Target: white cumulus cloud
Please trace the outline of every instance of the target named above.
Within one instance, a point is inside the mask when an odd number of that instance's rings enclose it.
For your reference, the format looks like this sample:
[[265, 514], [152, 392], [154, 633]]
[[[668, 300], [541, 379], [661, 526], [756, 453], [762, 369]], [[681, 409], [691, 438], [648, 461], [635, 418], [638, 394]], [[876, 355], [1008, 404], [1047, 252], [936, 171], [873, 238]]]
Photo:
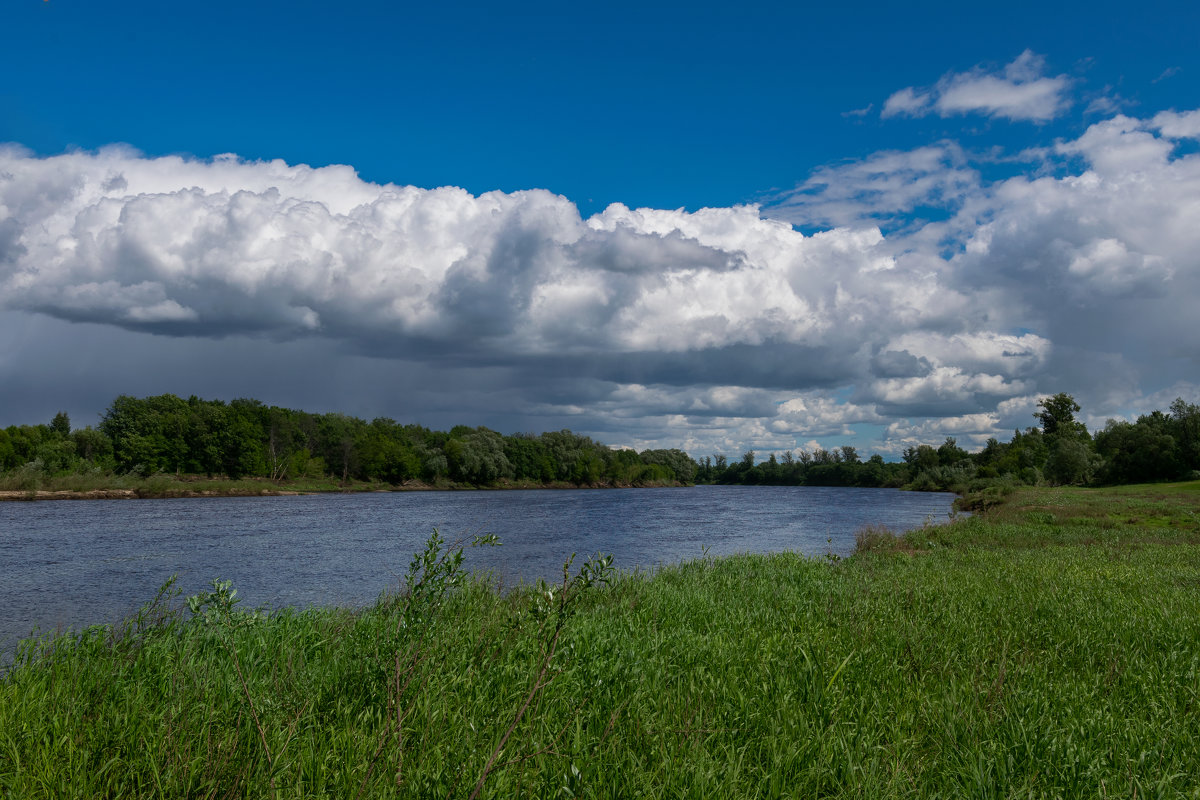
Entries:
[[[364, 414], [369, 406], [400, 418], [491, 424], [505, 430], [568, 426], [616, 444], [686, 447], [696, 453], [794, 449], [811, 440], [866, 442], [887, 453], [954, 434], [973, 445], [1030, 424], [1038, 396], [1073, 391], [1092, 418], [1118, 414], [1187, 382], [1200, 368], [1200, 329], [1192, 323], [1200, 285], [1200, 159], [1187, 145], [1200, 131], [1200, 112], [1183, 110], [1142, 118], [1117, 115], [1024, 157], [1034, 161], [1026, 174], [988, 181], [977, 159], [951, 140], [818, 169], [794, 191], [767, 204], [684, 211], [613, 206], [586, 219], [562, 196], [539, 190], [475, 195], [454, 186], [430, 189], [362, 181], [350, 167], [320, 168], [238, 159], [148, 158], [124, 147], [40, 158], [15, 147], [0, 149], [0, 335], [0, 407], [25, 404], [31, 375], [82, 375], [72, 391], [98, 393], [98, 408], [119, 392], [207, 393], [206, 385], [271, 400], [270, 386], [288, 384], [313, 406]], [[999, 75], [969, 73], [1021, 85], [1044, 81], [1041, 61], [1026, 54]], [[111, 352], [148, 365], [138, 375], [102, 365]], [[289, 370], [309, 370], [328, 379], [299, 382]], [[194, 369], [174, 364], [180, 353], [192, 354]], [[928, 95], [931, 109], [946, 96], [940, 88]], [[967, 85], [952, 75], [942, 88]]]

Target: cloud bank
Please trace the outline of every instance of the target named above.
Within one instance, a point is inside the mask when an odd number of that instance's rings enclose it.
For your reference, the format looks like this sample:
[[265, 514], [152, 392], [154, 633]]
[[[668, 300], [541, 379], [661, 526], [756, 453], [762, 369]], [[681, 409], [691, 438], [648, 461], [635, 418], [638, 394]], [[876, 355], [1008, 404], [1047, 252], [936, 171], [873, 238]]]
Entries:
[[[1200, 352], [1200, 329], [1190, 322], [1200, 283], [1200, 158], [1179, 144], [1200, 137], [1200, 111], [1109, 119], [1035, 154], [1027, 175], [987, 183], [973, 158], [952, 141], [826, 168], [772, 203], [693, 211], [611, 207], [585, 220], [569, 200], [542, 190], [484, 193], [365, 183], [350, 167], [311, 167], [237, 159], [148, 158], [124, 147], [40, 158], [12, 146], [0, 151], [0, 326], [54, 319], [43, 338], [0, 356], [0, 405], [17, 403], [32, 360], [58, 357], [60, 369], [89, 369], [71, 360], [67, 338], [86, 330], [160, 357], [187, 350], [205, 364], [248, 346], [337, 374], [336, 359], [363, 388], [374, 379], [402, 398], [389, 416], [452, 407], [459, 421], [508, 429], [566, 424], [616, 444], [683, 446], [696, 453], [790, 448], [823, 436], [888, 452], [951, 433], [968, 445], [1027, 424], [1039, 394], [1073, 390], [1098, 413], [1115, 413], [1172, 386], [1189, 392]], [[983, 113], [1015, 119], [1046, 120], [1062, 107], [1066, 78], [1043, 78], [1041, 60], [1026, 52], [998, 75], [976, 72], [945, 77], [934, 89], [897, 93], [892, 113]], [[243, 371], [248, 388], [262, 385], [253, 360], [238, 354], [224, 368]], [[95, 366], [85, 379], [106, 401], [129, 386], [106, 387]]]

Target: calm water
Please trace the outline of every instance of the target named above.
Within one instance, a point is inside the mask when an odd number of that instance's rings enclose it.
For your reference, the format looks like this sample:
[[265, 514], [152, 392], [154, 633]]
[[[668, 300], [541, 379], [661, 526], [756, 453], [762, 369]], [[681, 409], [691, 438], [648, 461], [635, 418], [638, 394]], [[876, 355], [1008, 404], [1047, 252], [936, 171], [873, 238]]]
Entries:
[[475, 532], [498, 534], [504, 546], [471, 552], [469, 565], [494, 571], [505, 585], [560, 576], [563, 559], [571, 554], [613, 553], [618, 568], [651, 568], [701, 556], [705, 546], [712, 555], [792, 550], [811, 555], [850, 553], [855, 531], [868, 524], [885, 524], [897, 531], [947, 519], [954, 495], [878, 489], [705, 486], [683, 489], [391, 493], [248, 498], [0, 503], [0, 660], [9, 660], [16, 642], [36, 628], [46, 631], [118, 620], [137, 608], [174, 572], [187, 595], [200, 590], [214, 577], [231, 579], [248, 606], [362, 605], [372, 603], [383, 590], [397, 586], [412, 556], [436, 526], [449, 538]]

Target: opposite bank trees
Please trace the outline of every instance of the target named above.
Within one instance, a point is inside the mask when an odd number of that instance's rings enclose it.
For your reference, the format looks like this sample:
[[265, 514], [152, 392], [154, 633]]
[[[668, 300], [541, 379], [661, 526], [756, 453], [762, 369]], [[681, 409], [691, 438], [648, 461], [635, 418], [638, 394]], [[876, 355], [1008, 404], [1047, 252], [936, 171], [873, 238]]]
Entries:
[[760, 461], [752, 450], [731, 464], [722, 454], [700, 460], [698, 481], [735, 484], [795, 485], [888, 486], [925, 490], [972, 491], [996, 484], [1113, 484], [1200, 478], [1200, 406], [1177, 398], [1168, 412], [1154, 411], [1133, 421], [1111, 420], [1093, 436], [1076, 416], [1082, 408], [1069, 393], [1059, 393], [1041, 400], [1033, 417], [1040, 424], [1016, 431], [1008, 443], [991, 437], [982, 449], [972, 454], [959, 446], [954, 437], [949, 437], [939, 446], [923, 444], [905, 449], [902, 463], [888, 463], [876, 454], [863, 461], [853, 447], [783, 453], [782, 459], [773, 454]]
[[506, 480], [517, 482], [633, 485], [651, 483], [690, 483], [695, 479], [696, 463], [679, 450], [616, 450], [570, 431], [505, 436], [483, 427], [457, 426], [446, 433], [381, 417], [370, 422], [340, 414], [317, 414], [271, 406], [247, 398], [228, 402], [165, 395], [142, 398], [119, 396], [105, 412], [98, 427], [72, 430], [67, 414], [58, 414], [50, 425], [14, 426], [0, 430], [0, 472], [24, 469], [51, 476], [95, 469], [148, 476], [159, 473], [266, 477], [282, 481], [332, 476], [341, 480], [379, 481], [397, 485], [413, 480], [487, 485]]
[[1061, 393], [1042, 399], [1034, 416], [1038, 425], [1015, 431], [1009, 443], [990, 438], [981, 450], [970, 454], [949, 436], [939, 447], [925, 444], [905, 449], [902, 462], [886, 462], [877, 454], [864, 459], [853, 446], [785, 453], [758, 460], [753, 450], [732, 463], [722, 454], [696, 461], [680, 450], [615, 450], [570, 431], [505, 435], [483, 427], [457, 426], [446, 433], [381, 417], [370, 422], [340, 414], [313, 414], [242, 399], [229, 402], [163, 395], [145, 398], [117, 397], [96, 428], [73, 429], [66, 414], [57, 414], [49, 424], [0, 428], [0, 470], [9, 488], [37, 488], [41, 478], [89, 472], [247, 476], [293, 481], [331, 477], [343, 481], [458, 483], [485, 486], [509, 481], [526, 484], [633, 485], [692, 482], [767, 485], [901, 486], [923, 490], [969, 491], [993, 484], [1050, 484], [1129, 483], [1200, 477], [1200, 406], [1177, 398], [1167, 412], [1155, 411], [1131, 421], [1109, 420], [1103, 429], [1091, 434], [1076, 417], [1081, 408], [1070, 394]]

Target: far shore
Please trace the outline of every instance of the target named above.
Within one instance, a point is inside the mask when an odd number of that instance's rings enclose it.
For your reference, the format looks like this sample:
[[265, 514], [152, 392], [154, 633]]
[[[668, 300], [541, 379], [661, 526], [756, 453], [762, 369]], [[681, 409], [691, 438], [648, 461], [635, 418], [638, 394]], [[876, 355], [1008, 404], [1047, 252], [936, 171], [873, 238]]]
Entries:
[[84, 491], [72, 491], [68, 490], [54, 491], [41, 490], [29, 491], [0, 491], [0, 501], [72, 500], [147, 499], [157, 497], [184, 497], [189, 498], [206, 497], [273, 496], [298, 495], [312, 493], [286, 490], [249, 490], [235, 489], [218, 491], [214, 490], [193, 491], [189, 490], [163, 495], [142, 494], [132, 489], [95, 489]]
[[316, 494], [380, 493], [426, 491], [471, 491], [665, 488], [685, 488], [686, 484], [665, 482], [641, 485], [619, 484], [576, 484], [568, 482], [539, 483], [509, 482], [484, 486], [450, 483], [431, 484], [420, 481], [411, 481], [398, 485], [370, 483], [354, 483], [342, 485], [336, 483], [290, 484], [277, 484], [256, 479], [237, 481], [189, 476], [142, 479], [130, 488], [116, 486], [91, 488], [0, 490], [0, 502], [7, 501], [154, 499], [277, 496], [294, 496]]

